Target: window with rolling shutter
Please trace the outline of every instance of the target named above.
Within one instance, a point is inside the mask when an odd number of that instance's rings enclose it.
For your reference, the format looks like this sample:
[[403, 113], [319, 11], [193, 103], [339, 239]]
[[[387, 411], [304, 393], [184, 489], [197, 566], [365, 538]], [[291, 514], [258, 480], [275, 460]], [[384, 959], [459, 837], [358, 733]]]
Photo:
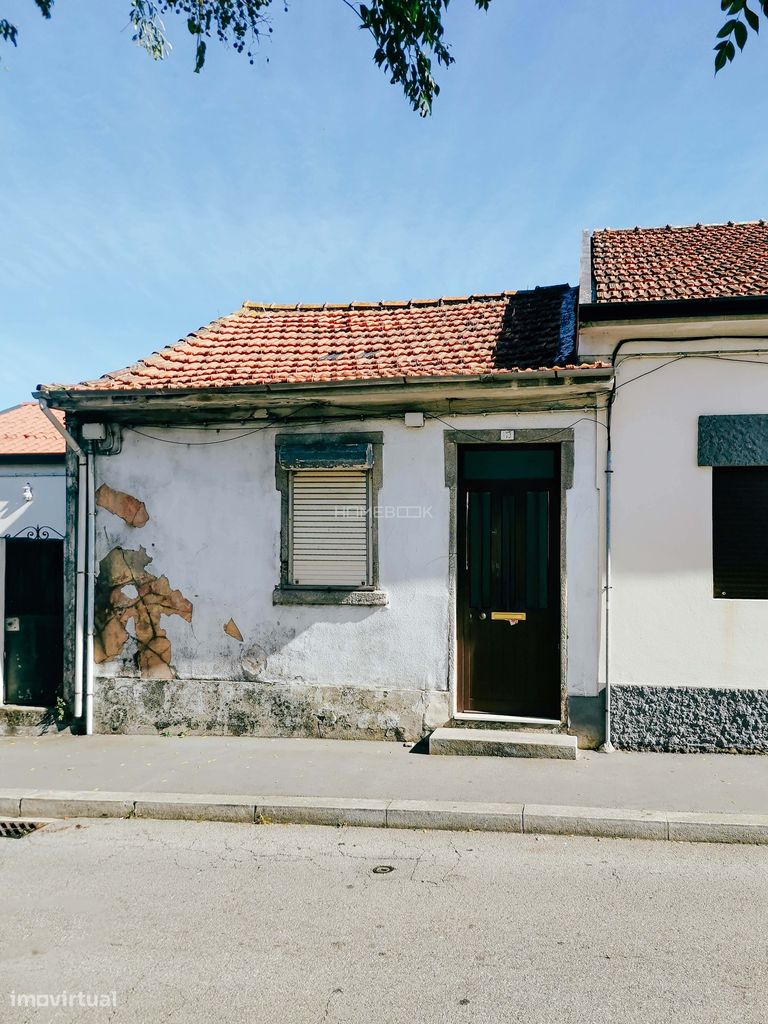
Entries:
[[291, 585], [313, 587], [363, 587], [371, 585], [371, 542], [370, 471], [366, 469], [329, 468], [325, 469], [293, 469], [289, 475], [289, 581]]
[[730, 599], [768, 599], [768, 467], [714, 467], [712, 471], [713, 489], [713, 580], [715, 597]]

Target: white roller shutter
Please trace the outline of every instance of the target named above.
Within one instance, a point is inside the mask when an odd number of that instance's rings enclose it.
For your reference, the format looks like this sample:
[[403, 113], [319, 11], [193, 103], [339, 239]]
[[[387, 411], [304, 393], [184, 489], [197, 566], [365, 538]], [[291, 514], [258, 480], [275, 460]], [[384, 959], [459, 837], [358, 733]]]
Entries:
[[323, 470], [301, 469], [290, 472], [290, 581], [292, 585], [360, 587], [370, 584], [370, 542], [369, 471], [358, 469], [333, 469]]

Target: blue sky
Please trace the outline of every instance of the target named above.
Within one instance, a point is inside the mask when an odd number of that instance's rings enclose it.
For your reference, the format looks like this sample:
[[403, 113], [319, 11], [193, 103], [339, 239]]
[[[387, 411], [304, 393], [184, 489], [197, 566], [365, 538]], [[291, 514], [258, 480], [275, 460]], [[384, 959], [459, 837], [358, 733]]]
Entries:
[[131, 43], [125, 3], [102, 0], [61, 0], [50, 23], [39, 18], [31, 0], [8, 0], [3, 9], [21, 28], [19, 49], [3, 47], [0, 69], [0, 409], [26, 398], [38, 382], [73, 382], [125, 365], [252, 299], [269, 303], [430, 297], [577, 281], [581, 230], [585, 227], [744, 220], [768, 216], [768, 134], [762, 128], [768, 79], [768, 39], [752, 40], [735, 64], [714, 79], [711, 46], [722, 19], [717, 0], [561, 0], [547, 5], [495, 0], [485, 15], [466, 0], [453, 0], [446, 28], [457, 63], [439, 76], [443, 88], [431, 120], [420, 120], [371, 61], [371, 46], [340, 0], [275, 0], [272, 35], [249, 66], [246, 58], [211, 43], [204, 73], [192, 74], [192, 50], [182, 21], [168, 21], [175, 52], [158, 65]]

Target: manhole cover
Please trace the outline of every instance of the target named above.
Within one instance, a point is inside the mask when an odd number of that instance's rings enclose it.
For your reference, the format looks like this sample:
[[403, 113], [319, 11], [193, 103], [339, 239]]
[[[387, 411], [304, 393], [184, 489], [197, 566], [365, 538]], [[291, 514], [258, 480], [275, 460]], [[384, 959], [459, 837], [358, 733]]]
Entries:
[[22, 838], [28, 835], [32, 832], [43, 827], [46, 823], [27, 820], [0, 820], [0, 838], [10, 838], [15, 839]]

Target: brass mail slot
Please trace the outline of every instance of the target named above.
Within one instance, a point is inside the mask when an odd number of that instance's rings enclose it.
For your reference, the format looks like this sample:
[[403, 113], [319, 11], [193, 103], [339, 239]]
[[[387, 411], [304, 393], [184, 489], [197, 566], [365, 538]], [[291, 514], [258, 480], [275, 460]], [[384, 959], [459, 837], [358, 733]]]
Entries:
[[526, 612], [516, 612], [494, 611], [491, 614], [491, 620], [514, 621], [526, 621]]

